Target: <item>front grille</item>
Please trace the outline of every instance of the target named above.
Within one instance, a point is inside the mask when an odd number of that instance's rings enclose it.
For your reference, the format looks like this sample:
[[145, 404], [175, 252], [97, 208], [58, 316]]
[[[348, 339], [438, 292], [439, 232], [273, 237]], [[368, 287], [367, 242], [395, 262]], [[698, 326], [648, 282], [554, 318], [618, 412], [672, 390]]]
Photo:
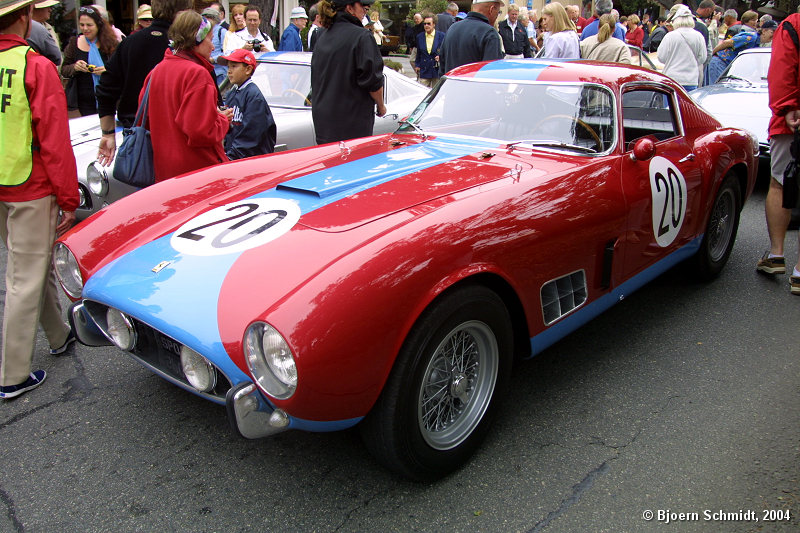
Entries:
[[[191, 387], [183, 373], [180, 358], [181, 343], [165, 335], [146, 324], [134, 318], [133, 320], [137, 333], [137, 345], [131, 353], [134, 357], [151, 367], [155, 368], [173, 379]], [[217, 383], [214, 389], [207, 394], [224, 401], [227, 391], [231, 388], [231, 384], [221, 372], [217, 369]]]
[[[193, 390], [183, 374], [180, 358], [180, 352], [183, 345], [177, 341], [131, 316], [137, 335], [137, 342], [133, 351], [128, 353], [154, 371], [167, 379], [184, 385]], [[225, 375], [215, 367], [217, 375], [216, 385], [214, 389], [207, 393], [197, 393], [220, 403], [225, 401], [226, 392], [231, 388], [231, 384]], [[84, 307], [92, 316], [99, 327], [106, 329], [106, 312], [109, 307], [96, 302], [85, 300]]]

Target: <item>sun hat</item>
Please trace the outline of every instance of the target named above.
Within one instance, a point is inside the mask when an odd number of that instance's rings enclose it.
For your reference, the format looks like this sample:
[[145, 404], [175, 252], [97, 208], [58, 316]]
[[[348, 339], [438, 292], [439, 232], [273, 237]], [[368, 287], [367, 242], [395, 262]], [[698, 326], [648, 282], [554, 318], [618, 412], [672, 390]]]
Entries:
[[138, 7], [136, 18], [137, 20], [142, 19], [153, 19], [152, 11], [151, 6], [146, 4], [142, 4]]
[[472, 3], [473, 5], [477, 4], [486, 3], [501, 3], [502, 5], [503, 1], [501, 0], [473, 0]]
[[0, 0], [0, 16], [2, 16], [32, 4], [35, 0]]
[[291, 11], [290, 19], [303, 18], [308, 19], [308, 16], [304, 8], [300, 6], [301, 7], [294, 7]]
[[236, 49], [226, 56], [219, 56], [219, 58], [229, 62], [243, 63], [252, 67], [255, 69], [257, 66], [257, 62], [255, 56], [252, 51], [247, 50], [243, 49]]
[[691, 9], [690, 11], [689, 7], [683, 4], [674, 4], [671, 9], [665, 22], [670, 22], [676, 18], [684, 17], [688, 17], [692, 16]]
[[38, 2], [33, 5], [37, 9], [41, 9], [49, 7], [52, 7], [59, 4], [61, 2], [58, 0], [43, 0], [45, 1]]

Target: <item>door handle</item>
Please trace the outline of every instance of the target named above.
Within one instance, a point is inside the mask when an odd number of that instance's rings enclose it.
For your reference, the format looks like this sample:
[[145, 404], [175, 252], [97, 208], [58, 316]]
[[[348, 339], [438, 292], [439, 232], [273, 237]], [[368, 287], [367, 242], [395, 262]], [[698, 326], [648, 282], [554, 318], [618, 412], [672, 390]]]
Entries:
[[678, 161], [680, 162], [678, 163], [684, 163], [688, 161], [692, 161], [695, 159], [695, 155], [692, 153], [690, 153]]

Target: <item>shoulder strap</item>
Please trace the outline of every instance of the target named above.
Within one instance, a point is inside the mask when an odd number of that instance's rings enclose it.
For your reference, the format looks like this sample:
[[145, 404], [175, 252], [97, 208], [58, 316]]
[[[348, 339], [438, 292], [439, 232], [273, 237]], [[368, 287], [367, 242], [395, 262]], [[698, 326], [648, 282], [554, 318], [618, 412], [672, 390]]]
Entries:
[[138, 108], [134, 121], [133, 126], [142, 126], [147, 128], [147, 122], [148, 116], [147, 116], [149, 96], [149, 90], [150, 84], [152, 80], [152, 75], [145, 89], [145, 92], [141, 104]]
[[794, 44], [796, 49], [800, 52], [800, 39], [798, 35], [797, 31], [792, 24], [787, 21], [789, 20], [784, 20], [779, 26], [784, 29], [789, 35]]

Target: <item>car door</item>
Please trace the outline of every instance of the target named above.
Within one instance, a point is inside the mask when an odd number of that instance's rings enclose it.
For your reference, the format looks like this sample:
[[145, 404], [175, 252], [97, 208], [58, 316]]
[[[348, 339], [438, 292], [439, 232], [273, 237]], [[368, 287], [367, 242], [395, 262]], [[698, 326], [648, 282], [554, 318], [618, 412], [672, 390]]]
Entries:
[[[623, 272], [626, 279], [644, 270], [690, 243], [696, 233], [702, 177], [699, 165], [693, 150], [693, 144], [685, 138], [677, 99], [679, 95], [669, 86], [658, 84], [633, 84], [623, 87], [621, 113], [624, 156], [622, 160], [622, 186], [628, 209], [627, 231], [623, 241]], [[632, 155], [636, 141], [646, 137], [654, 142], [654, 154], [644, 160], [636, 160]]]

